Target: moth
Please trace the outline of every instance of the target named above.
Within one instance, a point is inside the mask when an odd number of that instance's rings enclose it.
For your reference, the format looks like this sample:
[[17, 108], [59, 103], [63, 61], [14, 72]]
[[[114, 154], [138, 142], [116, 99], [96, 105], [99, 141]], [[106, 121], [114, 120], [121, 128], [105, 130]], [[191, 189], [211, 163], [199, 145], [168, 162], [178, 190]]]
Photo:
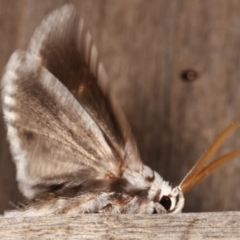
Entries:
[[83, 21], [73, 5], [65, 5], [45, 18], [35, 32], [26, 51], [19, 50], [13, 53], [8, 62], [2, 80], [2, 104], [8, 139], [13, 157], [17, 170], [17, 179], [19, 187], [24, 196], [29, 199], [29, 203], [6, 213], [5, 216], [35, 216], [60, 214], [95, 213], [139, 213], [152, 214], [181, 212], [184, 205], [184, 193], [218, 167], [238, 155], [240, 151], [231, 152], [209, 163], [209, 159], [216, 151], [227, 136], [231, 132], [240, 125], [240, 121], [236, 122], [223, 131], [209, 149], [188, 173], [177, 187], [173, 188], [156, 172], [144, 164], [141, 159], [132, 132], [122, 111], [113, 97], [109, 88], [107, 76], [89, 32], [85, 29]]

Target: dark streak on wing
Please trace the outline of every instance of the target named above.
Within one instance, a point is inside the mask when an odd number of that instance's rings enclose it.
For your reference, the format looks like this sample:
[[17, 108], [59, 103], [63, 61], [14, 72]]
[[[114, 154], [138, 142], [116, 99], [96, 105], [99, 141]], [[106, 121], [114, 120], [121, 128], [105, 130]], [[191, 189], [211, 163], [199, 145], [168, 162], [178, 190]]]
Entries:
[[[118, 178], [114, 180], [104, 179], [93, 179], [87, 180], [83, 183], [73, 182], [51, 186], [51, 194], [53, 194], [57, 197], [64, 197], [69, 198], [77, 196], [82, 194], [86, 192], [92, 193], [109, 192], [113, 192], [117, 194], [127, 194], [131, 196], [138, 196], [143, 198], [147, 198], [149, 188], [139, 188], [130, 184], [126, 179], [120, 178]], [[41, 198], [45, 199], [44, 198], [49, 195], [47, 194]]]

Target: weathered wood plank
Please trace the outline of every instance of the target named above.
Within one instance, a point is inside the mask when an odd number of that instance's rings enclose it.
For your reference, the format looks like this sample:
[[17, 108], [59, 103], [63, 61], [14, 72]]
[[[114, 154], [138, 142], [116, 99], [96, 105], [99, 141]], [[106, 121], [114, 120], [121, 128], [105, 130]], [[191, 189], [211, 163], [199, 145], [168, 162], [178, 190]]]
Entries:
[[198, 213], [171, 215], [94, 215], [90, 214], [74, 216], [42, 217], [32, 218], [34, 217], [22, 218], [8, 218], [0, 217], [0, 239], [8, 240], [35, 239], [70, 239], [92, 239], [96, 240], [101, 239], [117, 239], [121, 240], [132, 239], [145, 239], [184, 240], [191, 239], [195, 240], [206, 239], [240, 239], [240, 212], [226, 212], [224, 213]]

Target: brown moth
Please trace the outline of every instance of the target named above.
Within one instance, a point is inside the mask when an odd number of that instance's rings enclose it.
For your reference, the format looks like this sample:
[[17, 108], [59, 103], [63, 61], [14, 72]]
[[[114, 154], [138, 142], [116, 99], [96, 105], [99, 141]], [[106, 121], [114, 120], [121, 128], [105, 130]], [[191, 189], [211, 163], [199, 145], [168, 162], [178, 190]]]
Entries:
[[12, 154], [17, 168], [17, 179], [20, 189], [24, 196], [31, 200], [28, 204], [6, 213], [5, 216], [35, 216], [55, 214], [100, 213], [176, 213], [181, 211], [184, 205], [184, 193], [194, 185], [215, 169], [232, 158], [240, 154], [240, 151], [231, 152], [207, 165], [207, 161], [215, 152], [229, 133], [240, 125], [240, 121], [233, 124], [224, 131], [178, 186], [173, 188], [157, 173], [142, 163], [133, 135], [124, 115], [112, 96], [107, 83], [107, 77], [103, 65], [99, 60], [97, 50], [91, 39], [89, 32], [85, 30], [83, 21], [72, 5], [67, 5], [55, 11], [45, 18], [35, 32], [26, 51], [17, 51], [13, 53], [7, 65], [2, 81], [2, 102], [5, 121]]

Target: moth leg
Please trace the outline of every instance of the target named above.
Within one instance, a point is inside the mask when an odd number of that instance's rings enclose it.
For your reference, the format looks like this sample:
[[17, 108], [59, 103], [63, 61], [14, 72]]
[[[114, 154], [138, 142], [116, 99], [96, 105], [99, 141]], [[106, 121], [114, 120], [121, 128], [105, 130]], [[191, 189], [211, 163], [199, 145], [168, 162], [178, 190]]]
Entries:
[[154, 202], [154, 208], [152, 213], [163, 214], [163, 213], [167, 213], [166, 209], [160, 204], [158, 202]]

